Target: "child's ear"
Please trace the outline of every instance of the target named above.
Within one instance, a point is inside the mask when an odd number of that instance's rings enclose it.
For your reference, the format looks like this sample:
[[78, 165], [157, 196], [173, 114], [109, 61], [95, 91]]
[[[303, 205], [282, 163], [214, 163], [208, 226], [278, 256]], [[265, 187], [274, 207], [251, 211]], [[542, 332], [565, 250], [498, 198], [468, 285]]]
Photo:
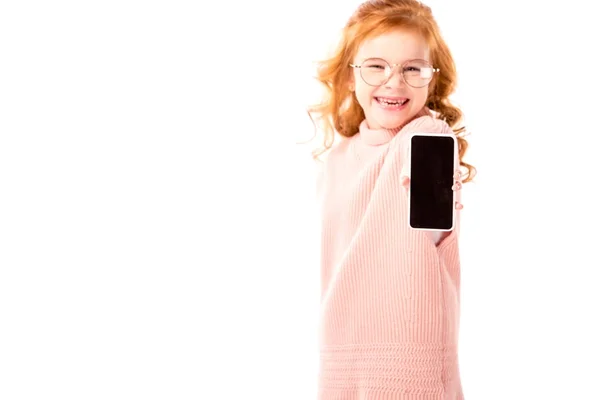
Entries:
[[355, 84], [354, 75], [352, 74], [350, 74], [348, 81], [348, 87], [349, 91], [354, 92], [355, 90]]

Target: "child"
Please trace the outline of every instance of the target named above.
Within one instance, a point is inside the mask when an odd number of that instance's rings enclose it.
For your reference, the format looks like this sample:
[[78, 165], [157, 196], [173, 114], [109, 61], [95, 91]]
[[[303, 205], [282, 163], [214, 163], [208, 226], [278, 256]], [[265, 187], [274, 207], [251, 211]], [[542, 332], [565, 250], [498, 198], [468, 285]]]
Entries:
[[[395, 399], [448, 400], [463, 399], [458, 360], [460, 266], [458, 246], [458, 226], [449, 233], [419, 231], [410, 228], [407, 221], [407, 137], [412, 132], [435, 132], [458, 136], [460, 166], [467, 171], [464, 180], [460, 171], [456, 171], [453, 189], [459, 191], [462, 183], [473, 179], [475, 168], [461, 160], [467, 148], [467, 141], [458, 135], [465, 129], [455, 127], [463, 114], [447, 100], [456, 87], [456, 72], [452, 57], [429, 8], [415, 0], [370, 0], [361, 5], [345, 26], [341, 43], [332, 57], [320, 65], [318, 80], [325, 85], [328, 95], [325, 101], [311, 110], [325, 128], [324, 151], [329, 149], [320, 180], [322, 203], [321, 299], [322, 309], [320, 344], [319, 400]], [[340, 142], [334, 143], [334, 132], [339, 133]]]

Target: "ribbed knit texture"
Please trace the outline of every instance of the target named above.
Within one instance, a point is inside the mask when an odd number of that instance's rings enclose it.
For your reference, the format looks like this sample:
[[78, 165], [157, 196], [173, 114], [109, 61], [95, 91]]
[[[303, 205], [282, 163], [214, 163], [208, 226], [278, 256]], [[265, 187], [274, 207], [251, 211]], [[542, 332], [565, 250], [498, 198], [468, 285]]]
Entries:
[[321, 295], [322, 315], [320, 336], [321, 358], [319, 381], [319, 400], [463, 400], [458, 364], [458, 343], [460, 270], [457, 228], [437, 245], [425, 232], [410, 229], [408, 222], [408, 196], [400, 181], [407, 153], [407, 134], [411, 132], [434, 132], [454, 134], [446, 123], [430, 115], [423, 115], [408, 123], [400, 131], [372, 130], [363, 122], [358, 135], [343, 140], [332, 149], [325, 162], [321, 182], [322, 210]]

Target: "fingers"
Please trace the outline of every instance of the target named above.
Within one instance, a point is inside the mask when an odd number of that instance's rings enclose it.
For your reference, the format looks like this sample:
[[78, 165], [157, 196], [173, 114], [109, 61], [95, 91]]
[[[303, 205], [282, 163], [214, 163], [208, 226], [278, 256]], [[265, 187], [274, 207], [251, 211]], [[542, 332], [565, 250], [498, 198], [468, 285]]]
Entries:
[[452, 190], [457, 191], [461, 189], [462, 187], [462, 183], [461, 174], [460, 170], [456, 170], [453, 176], [454, 180], [454, 185], [452, 186]]
[[[455, 191], [460, 191], [462, 188], [462, 183], [461, 174], [460, 170], [456, 170], [453, 177], [454, 177], [454, 185], [452, 186], [452, 190]], [[463, 210], [464, 206], [460, 201], [456, 201], [455, 204], [455, 209], [459, 210]], [[458, 199], [460, 199], [460, 193], [457, 194]]]

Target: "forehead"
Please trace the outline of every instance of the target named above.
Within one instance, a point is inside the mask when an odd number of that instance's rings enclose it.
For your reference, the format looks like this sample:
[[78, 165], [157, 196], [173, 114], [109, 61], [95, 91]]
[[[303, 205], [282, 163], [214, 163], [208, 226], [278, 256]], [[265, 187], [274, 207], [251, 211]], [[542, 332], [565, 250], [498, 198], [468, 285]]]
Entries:
[[360, 46], [355, 57], [356, 60], [363, 60], [369, 58], [382, 58], [392, 63], [399, 63], [411, 59], [423, 59], [429, 61], [429, 49], [427, 44], [421, 36], [407, 31], [394, 30], [365, 40]]

